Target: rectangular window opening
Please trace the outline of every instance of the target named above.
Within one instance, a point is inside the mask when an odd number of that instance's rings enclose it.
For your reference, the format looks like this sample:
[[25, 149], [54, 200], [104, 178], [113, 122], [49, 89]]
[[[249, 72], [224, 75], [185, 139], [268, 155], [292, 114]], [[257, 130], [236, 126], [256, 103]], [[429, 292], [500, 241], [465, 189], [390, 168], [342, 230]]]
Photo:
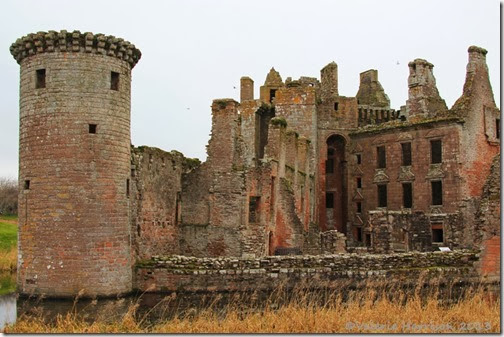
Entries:
[[378, 168], [386, 168], [386, 157], [385, 146], [378, 146], [377, 149], [377, 154]]
[[334, 111], [338, 111], [339, 105], [338, 101], [337, 103], [336, 101], [334, 104]]
[[326, 162], [326, 174], [330, 174], [334, 173], [334, 159], [328, 159]]
[[89, 124], [89, 133], [92, 134], [96, 134], [97, 132], [97, 124]]
[[111, 85], [110, 89], [118, 91], [119, 89], [119, 73], [117, 72], [112, 71], [111, 74]]
[[412, 161], [411, 154], [411, 143], [409, 142], [407, 143], [401, 143], [402, 151], [402, 166], [411, 166]]
[[441, 140], [432, 140], [431, 143], [431, 163], [434, 164], [441, 163], [442, 161], [442, 144]]
[[334, 193], [330, 192], [327, 192], [326, 195], [326, 209], [330, 209], [334, 208]]
[[362, 188], [362, 179], [361, 177], [357, 177], [357, 188], [360, 188], [358, 189]]
[[45, 88], [46, 86], [46, 69], [40, 69], [36, 70], [36, 88]]
[[362, 160], [361, 155], [362, 154], [356, 154], [356, 160], [358, 165], [362, 164], [361, 163], [361, 158]]
[[357, 208], [357, 213], [362, 213], [362, 204], [361, 202], [357, 202], [356, 204]]
[[371, 247], [371, 234], [367, 234], [365, 235], [366, 239], [366, 245], [367, 247]]
[[387, 185], [383, 185], [385, 184], [381, 185], [377, 185], [378, 189], [378, 207], [387, 207]]
[[442, 181], [431, 181], [432, 201], [432, 205], [441, 205], [443, 204], [442, 191]]
[[443, 243], [444, 239], [443, 236], [443, 229], [441, 228], [432, 228], [432, 242], [435, 243]]
[[356, 229], [357, 239], [358, 242], [362, 242], [362, 229], [361, 227], [357, 227]]
[[275, 99], [276, 93], [276, 89], [270, 89], [270, 103], [273, 102], [274, 97]]
[[412, 208], [412, 184], [410, 183], [404, 183], [402, 184], [403, 192], [403, 207], [406, 208]]
[[500, 119], [496, 119], [496, 139], [500, 139]]
[[260, 197], [255, 196], [251, 196], [249, 200], [249, 223], [254, 223], [258, 222], [259, 218], [258, 209], [259, 211], [259, 203]]
[[126, 179], [126, 195], [129, 199], [130, 193], [130, 179]]
[[25, 180], [24, 183], [24, 188], [25, 190], [29, 190], [30, 188], [30, 180]]

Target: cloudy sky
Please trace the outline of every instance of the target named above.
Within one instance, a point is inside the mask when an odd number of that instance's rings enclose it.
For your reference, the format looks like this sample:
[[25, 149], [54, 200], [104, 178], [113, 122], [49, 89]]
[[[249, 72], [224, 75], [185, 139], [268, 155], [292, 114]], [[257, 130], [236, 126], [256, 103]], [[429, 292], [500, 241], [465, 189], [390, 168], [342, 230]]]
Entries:
[[496, 102], [500, 107], [500, 3], [496, 0], [399, 0], [395, 1], [357, 0], [309, 0], [256, 0], [112, 1], [96, 0], [76, 1], [59, 0], [29, 1], [3, 0], [0, 16], [0, 119], [2, 127], [0, 134], [0, 177], [17, 177], [19, 120], [19, 67], [10, 54], [9, 47], [17, 38], [32, 32], [63, 29], [114, 35], [134, 43], [142, 52], [142, 58], [133, 71], [132, 94], [132, 141], [134, 145], [150, 145], [166, 150], [176, 149], [191, 157], [206, 158], [205, 146], [209, 137], [211, 123], [210, 106], [213, 98], [239, 98], [239, 78], [245, 75], [254, 79], [256, 97], [268, 71], [273, 65], [283, 77], [320, 76], [320, 69], [333, 60], [339, 65], [339, 95], [355, 96], [358, 89], [359, 73], [372, 68], [379, 70], [379, 79], [390, 99], [392, 108], [398, 109], [407, 99], [408, 62], [416, 58], [423, 58], [434, 64], [434, 72], [440, 93], [450, 108], [461, 94], [464, 81], [468, 46], [477, 45], [488, 49], [487, 60]]

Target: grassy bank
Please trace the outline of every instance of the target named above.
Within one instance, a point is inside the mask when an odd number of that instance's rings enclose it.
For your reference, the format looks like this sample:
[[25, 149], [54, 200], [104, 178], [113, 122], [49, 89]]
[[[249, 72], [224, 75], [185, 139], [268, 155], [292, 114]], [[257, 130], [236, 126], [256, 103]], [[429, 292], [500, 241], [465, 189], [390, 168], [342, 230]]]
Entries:
[[17, 223], [17, 216], [13, 215], [1, 215], [0, 218], [0, 271], [12, 271], [16, 269], [17, 261], [17, 232], [18, 228]]
[[127, 313], [116, 322], [107, 322], [99, 319], [93, 322], [88, 322], [75, 313], [59, 316], [53, 323], [47, 323], [40, 317], [20, 317], [15, 325], [5, 328], [5, 332], [14, 333], [158, 333], [318, 333], [500, 333], [500, 299], [496, 296], [490, 296], [482, 290], [474, 291], [458, 301], [449, 305], [435, 295], [423, 299], [418, 296], [405, 297], [403, 293], [396, 293], [392, 298], [369, 290], [354, 294], [350, 299], [343, 301], [339, 295], [331, 296], [325, 305], [320, 305], [308, 295], [297, 296], [287, 304], [275, 310], [267, 307], [257, 310], [243, 309], [244, 301], [228, 305], [224, 315], [221, 310], [209, 309], [198, 312], [194, 311], [150, 324], [146, 318], [135, 315], [137, 305], [131, 305]]

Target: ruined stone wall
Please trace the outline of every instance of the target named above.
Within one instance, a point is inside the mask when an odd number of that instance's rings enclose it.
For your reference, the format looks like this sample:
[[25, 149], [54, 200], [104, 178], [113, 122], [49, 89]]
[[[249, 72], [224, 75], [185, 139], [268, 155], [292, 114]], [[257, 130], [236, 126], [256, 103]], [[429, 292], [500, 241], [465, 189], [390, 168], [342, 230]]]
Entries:
[[322, 288], [337, 289], [345, 282], [355, 284], [360, 281], [378, 282], [383, 281], [393, 281], [403, 285], [413, 282], [414, 284], [421, 278], [446, 282], [450, 279], [460, 281], [475, 281], [479, 279], [474, 265], [478, 258], [477, 254], [467, 251], [455, 252], [407, 253], [388, 255], [368, 255], [346, 254], [310, 256], [272, 256], [260, 258], [206, 258], [202, 259], [180, 256], [167, 257], [142, 262], [136, 269], [135, 288], [141, 291], [245, 291], [270, 290], [280, 286], [289, 289], [304, 282], [312, 289]]
[[310, 147], [309, 168], [306, 173], [313, 173], [315, 169], [315, 150], [317, 135], [317, 114], [315, 88], [310, 86], [297, 86], [281, 88], [277, 91], [275, 101], [275, 117], [284, 117], [290, 130], [296, 131], [298, 135], [310, 140]]
[[272, 254], [278, 249], [294, 248], [303, 252], [305, 237], [309, 224], [313, 219], [314, 189], [314, 175], [308, 173], [309, 161], [313, 156], [310, 143], [305, 137], [298, 137], [297, 133], [287, 130], [288, 124], [282, 117], [277, 117], [271, 121], [265, 158], [272, 164], [271, 181], [268, 185], [271, 189], [272, 200], [270, 204], [270, 224], [269, 253]]
[[319, 100], [317, 106], [317, 125], [319, 132], [336, 131], [342, 132], [344, 130], [356, 128], [358, 123], [358, 113], [357, 115], [358, 108], [357, 99], [354, 97], [350, 97], [338, 96], [338, 97]]
[[265, 132], [267, 135], [267, 130], [261, 130], [261, 116], [258, 112], [261, 107], [261, 102], [258, 100], [248, 100], [240, 104], [239, 108], [240, 117], [241, 121], [240, 125], [241, 129], [240, 131], [244, 146], [242, 156], [243, 154], [244, 165], [251, 167], [255, 165], [257, 159], [259, 159], [259, 152], [261, 133]]
[[[334, 207], [333, 211], [340, 209], [346, 214], [348, 193], [342, 194], [340, 190], [343, 188], [347, 191], [348, 181], [347, 166], [350, 148], [350, 144], [348, 136], [348, 132], [357, 126], [357, 99], [339, 96], [324, 99], [317, 104], [317, 143], [316, 147], [317, 155], [317, 162], [316, 166], [317, 178], [316, 194], [317, 200], [316, 218], [322, 230], [330, 229], [334, 229], [334, 215], [326, 210], [326, 192], [331, 191], [338, 191], [335, 195], [338, 205], [343, 203], [343, 207]], [[337, 136], [344, 140], [344, 152], [335, 151], [334, 159], [339, 158], [342, 162], [334, 161], [334, 174], [326, 174], [326, 165], [328, 158], [328, 142], [330, 138]], [[344, 222], [339, 230], [343, 232], [347, 231]], [[340, 179], [341, 176], [342, 181], [334, 181], [334, 178]], [[340, 203], [340, 198], [344, 199]], [[337, 102], [337, 110], [335, 105]]]
[[[130, 231], [128, 220], [129, 201], [127, 187], [130, 174], [130, 92], [131, 70], [141, 54], [129, 43], [122, 44], [114, 37], [63, 31], [32, 34], [21, 39], [11, 46], [11, 52], [21, 66], [20, 91], [19, 243], [18, 290], [22, 293], [46, 294], [53, 296], [71, 296], [83, 289], [87, 295], [104, 295], [128, 292], [131, 288]], [[126, 44], [131, 46], [136, 59], [127, 59], [113, 51], [119, 47], [125, 51]], [[117, 74], [118, 81], [112, 90], [111, 84], [112, 71]]]
[[495, 279], [500, 279], [500, 267], [501, 257], [500, 253], [501, 245], [500, 246], [501, 238], [501, 201], [500, 184], [501, 180], [500, 171], [500, 155], [496, 155], [493, 160], [490, 174], [487, 178], [483, 190], [483, 192], [476, 215], [475, 230], [475, 244], [481, 248], [481, 264], [480, 266], [482, 274]]
[[241, 248], [242, 242], [240, 228], [244, 223], [244, 212], [246, 205], [245, 180], [243, 154], [243, 145], [240, 133], [240, 122], [237, 107], [239, 103], [230, 99], [214, 100], [212, 107], [212, 132], [207, 149], [208, 153], [207, 162], [199, 168], [184, 176], [182, 198], [181, 251], [185, 254], [199, 256], [241, 256]]
[[319, 254], [327, 254], [346, 253], [346, 235], [342, 233], [335, 230], [325, 231], [320, 233], [320, 250]]
[[181, 222], [182, 212], [181, 206], [182, 174], [199, 165], [199, 161], [186, 159], [182, 154], [175, 151], [167, 152], [155, 148], [139, 147], [132, 150], [132, 174], [131, 199], [134, 199], [134, 207], [131, 212], [132, 230], [137, 258], [144, 259], [149, 258], [154, 255], [180, 254], [179, 239], [179, 226]]

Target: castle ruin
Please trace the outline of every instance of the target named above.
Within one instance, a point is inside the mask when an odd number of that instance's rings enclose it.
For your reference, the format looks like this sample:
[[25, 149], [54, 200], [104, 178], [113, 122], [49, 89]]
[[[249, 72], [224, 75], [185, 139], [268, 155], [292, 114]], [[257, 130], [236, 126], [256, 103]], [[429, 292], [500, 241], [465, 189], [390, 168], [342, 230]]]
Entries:
[[483, 275], [500, 275], [500, 110], [496, 107], [488, 76], [485, 49], [471, 46], [462, 96], [449, 109], [437, 90], [431, 62], [417, 58], [409, 64], [408, 101], [398, 109], [393, 109], [374, 69], [361, 72], [359, 90], [354, 98], [338, 95], [338, 65], [333, 62], [321, 69], [320, 77], [283, 78], [273, 67], [256, 97], [252, 78], [241, 77], [240, 103], [232, 99], [215, 99], [212, 104], [212, 131], [204, 164], [175, 151], [167, 152], [151, 147], [132, 147], [130, 137], [130, 95], [131, 71], [142, 55], [134, 45], [122, 39], [101, 34], [49, 31], [26, 35], [11, 45], [10, 51], [20, 66], [19, 231], [18, 291], [55, 296], [74, 295], [84, 288], [92, 295], [124, 294], [135, 288], [135, 264], [164, 256], [259, 258], [280, 255], [315, 255], [341, 253], [388, 254], [435, 251], [441, 246], [456, 250], [481, 250], [479, 268]]

